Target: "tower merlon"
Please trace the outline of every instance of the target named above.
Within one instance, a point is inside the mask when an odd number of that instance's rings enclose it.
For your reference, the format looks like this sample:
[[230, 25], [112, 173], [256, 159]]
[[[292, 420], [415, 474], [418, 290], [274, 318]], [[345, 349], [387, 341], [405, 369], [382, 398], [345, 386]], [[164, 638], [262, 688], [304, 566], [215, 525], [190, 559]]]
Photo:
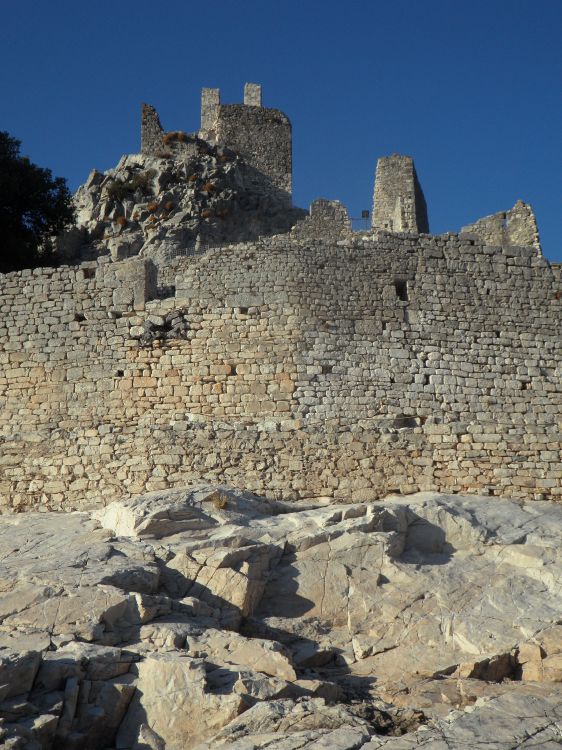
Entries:
[[151, 105], [143, 103], [141, 107], [141, 153], [149, 154], [150, 153], [156, 153], [162, 149], [162, 139], [164, 132], [156, 109]]
[[252, 83], [246, 83], [244, 87], [244, 105], [249, 106], [253, 106], [262, 107], [262, 88], [260, 84]]
[[203, 87], [201, 94], [201, 131], [205, 132], [213, 130], [220, 106], [220, 88], [211, 88]]

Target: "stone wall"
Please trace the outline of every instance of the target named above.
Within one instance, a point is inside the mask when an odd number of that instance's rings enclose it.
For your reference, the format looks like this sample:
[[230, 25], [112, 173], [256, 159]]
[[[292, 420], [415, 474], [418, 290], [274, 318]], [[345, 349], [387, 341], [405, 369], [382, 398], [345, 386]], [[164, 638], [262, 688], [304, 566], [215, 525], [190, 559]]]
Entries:
[[161, 284], [150, 264], [142, 261], [19, 272], [2, 276], [0, 338], [0, 494], [2, 507], [78, 508], [146, 490], [179, 486], [197, 477], [226, 482], [270, 495], [293, 497], [334, 496], [341, 500], [377, 498], [392, 490], [481, 491], [518, 497], [559, 497], [562, 492], [561, 434], [560, 284], [546, 260], [532, 248], [493, 248], [453, 235], [438, 237], [350, 232], [336, 204], [324, 201], [291, 234], [176, 259], [175, 297], [147, 301]]
[[292, 192], [292, 130], [290, 121], [280, 110], [248, 105], [220, 105], [216, 126], [216, 134], [217, 142], [230, 148], [243, 156], [245, 160], [259, 171], [268, 176], [275, 187], [286, 192], [289, 199]]
[[408, 156], [394, 154], [388, 157], [383, 157], [378, 160], [376, 170], [373, 202], [372, 221], [372, 228], [396, 232], [429, 233], [429, 227], [426, 203], [416, 172], [412, 158]]
[[216, 88], [203, 88], [201, 95], [201, 124], [199, 133], [200, 137], [206, 140], [213, 139], [215, 135], [214, 130], [220, 104], [220, 89]]
[[253, 83], [246, 83], [244, 87], [244, 105], [249, 106], [253, 106], [262, 107], [262, 90], [261, 85]]
[[311, 204], [308, 217], [303, 221], [298, 222], [292, 230], [291, 235], [293, 239], [303, 242], [316, 239], [321, 236], [326, 240], [334, 242], [343, 237], [348, 237], [351, 230], [351, 224], [346, 207], [340, 202], [335, 200], [317, 199]]
[[531, 206], [519, 200], [510, 211], [503, 211], [483, 218], [461, 230], [464, 233], [476, 234], [486, 244], [494, 246], [506, 245], [517, 246], [533, 246], [540, 250], [540, 240], [535, 216]]
[[146, 154], [160, 154], [163, 150], [163, 140], [164, 132], [157, 112], [155, 108], [148, 104], [143, 104], [141, 108], [141, 153]]

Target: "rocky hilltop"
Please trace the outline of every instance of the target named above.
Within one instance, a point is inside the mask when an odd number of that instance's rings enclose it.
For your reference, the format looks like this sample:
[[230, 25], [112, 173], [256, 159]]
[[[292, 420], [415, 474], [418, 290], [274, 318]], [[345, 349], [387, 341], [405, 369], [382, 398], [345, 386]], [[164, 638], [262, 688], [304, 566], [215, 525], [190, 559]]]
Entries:
[[489, 502], [489, 498], [422, 493], [406, 498], [395, 496], [375, 504], [283, 504], [224, 487], [199, 486], [118, 501], [95, 513], [37, 514], [1, 517], [0, 684], [3, 747], [34, 750], [92, 748], [192, 750], [273, 748], [280, 750], [407, 748], [553, 748], [560, 743], [562, 717], [562, 603], [560, 598], [562, 510], [552, 503]]
[[170, 152], [157, 156], [139, 154], [123, 157], [116, 168], [103, 173], [93, 171], [84, 185], [79, 188], [74, 198], [77, 214], [77, 229], [73, 230], [67, 243], [85, 259], [108, 255], [115, 261], [139, 255], [151, 259], [160, 266], [178, 255], [191, 253], [202, 246], [255, 239], [260, 236], [288, 231], [306, 212], [289, 206], [285, 195], [274, 187], [268, 179], [230, 149], [209, 145], [198, 139], [196, 155], [185, 157]]

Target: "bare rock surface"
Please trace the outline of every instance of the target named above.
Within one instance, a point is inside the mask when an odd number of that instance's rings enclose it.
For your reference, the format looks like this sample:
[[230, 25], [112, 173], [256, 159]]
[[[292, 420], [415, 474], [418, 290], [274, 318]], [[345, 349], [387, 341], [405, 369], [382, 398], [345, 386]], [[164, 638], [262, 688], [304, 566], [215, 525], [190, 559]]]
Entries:
[[209, 749], [215, 747], [290, 750], [405, 748], [551, 748], [562, 743], [562, 554], [560, 550], [562, 508], [548, 502], [520, 503], [482, 497], [423, 493], [371, 503], [314, 506], [270, 502], [239, 490], [202, 485], [115, 502], [95, 513], [44, 513], [0, 516], [0, 743], [15, 748]]
[[157, 155], [137, 154], [124, 156], [115, 168], [102, 173], [93, 170], [85, 184], [78, 189], [74, 197], [78, 225], [57, 240], [60, 252], [66, 255], [78, 254], [85, 258], [109, 254], [114, 261], [141, 254], [160, 264], [177, 255], [193, 252], [197, 243], [213, 244], [254, 239], [261, 235], [286, 232], [305, 215], [305, 211], [292, 207], [288, 194], [276, 187], [268, 177], [251, 166], [236, 153], [222, 146], [215, 146], [193, 138], [190, 147], [179, 151], [170, 148]]

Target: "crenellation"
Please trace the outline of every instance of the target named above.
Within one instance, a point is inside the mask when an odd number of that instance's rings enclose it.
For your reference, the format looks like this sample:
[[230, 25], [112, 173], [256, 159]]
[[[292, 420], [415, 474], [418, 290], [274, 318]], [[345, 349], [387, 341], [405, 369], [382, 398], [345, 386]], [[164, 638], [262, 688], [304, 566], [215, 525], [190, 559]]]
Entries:
[[203, 88], [201, 95], [201, 124], [198, 133], [189, 134], [178, 131], [164, 132], [155, 109], [149, 105], [143, 105], [141, 120], [141, 153], [162, 156], [169, 152], [193, 155], [205, 150], [205, 144], [220, 145], [237, 153], [252, 167], [271, 181], [271, 188], [285, 194], [287, 205], [291, 206], [292, 178], [292, 128], [288, 117], [278, 110], [262, 107], [262, 85], [246, 82], [244, 89], [244, 104], [222, 104], [219, 88]]
[[262, 107], [262, 89], [261, 85], [253, 83], [246, 83], [244, 87], [244, 105], [249, 106], [253, 106]]

